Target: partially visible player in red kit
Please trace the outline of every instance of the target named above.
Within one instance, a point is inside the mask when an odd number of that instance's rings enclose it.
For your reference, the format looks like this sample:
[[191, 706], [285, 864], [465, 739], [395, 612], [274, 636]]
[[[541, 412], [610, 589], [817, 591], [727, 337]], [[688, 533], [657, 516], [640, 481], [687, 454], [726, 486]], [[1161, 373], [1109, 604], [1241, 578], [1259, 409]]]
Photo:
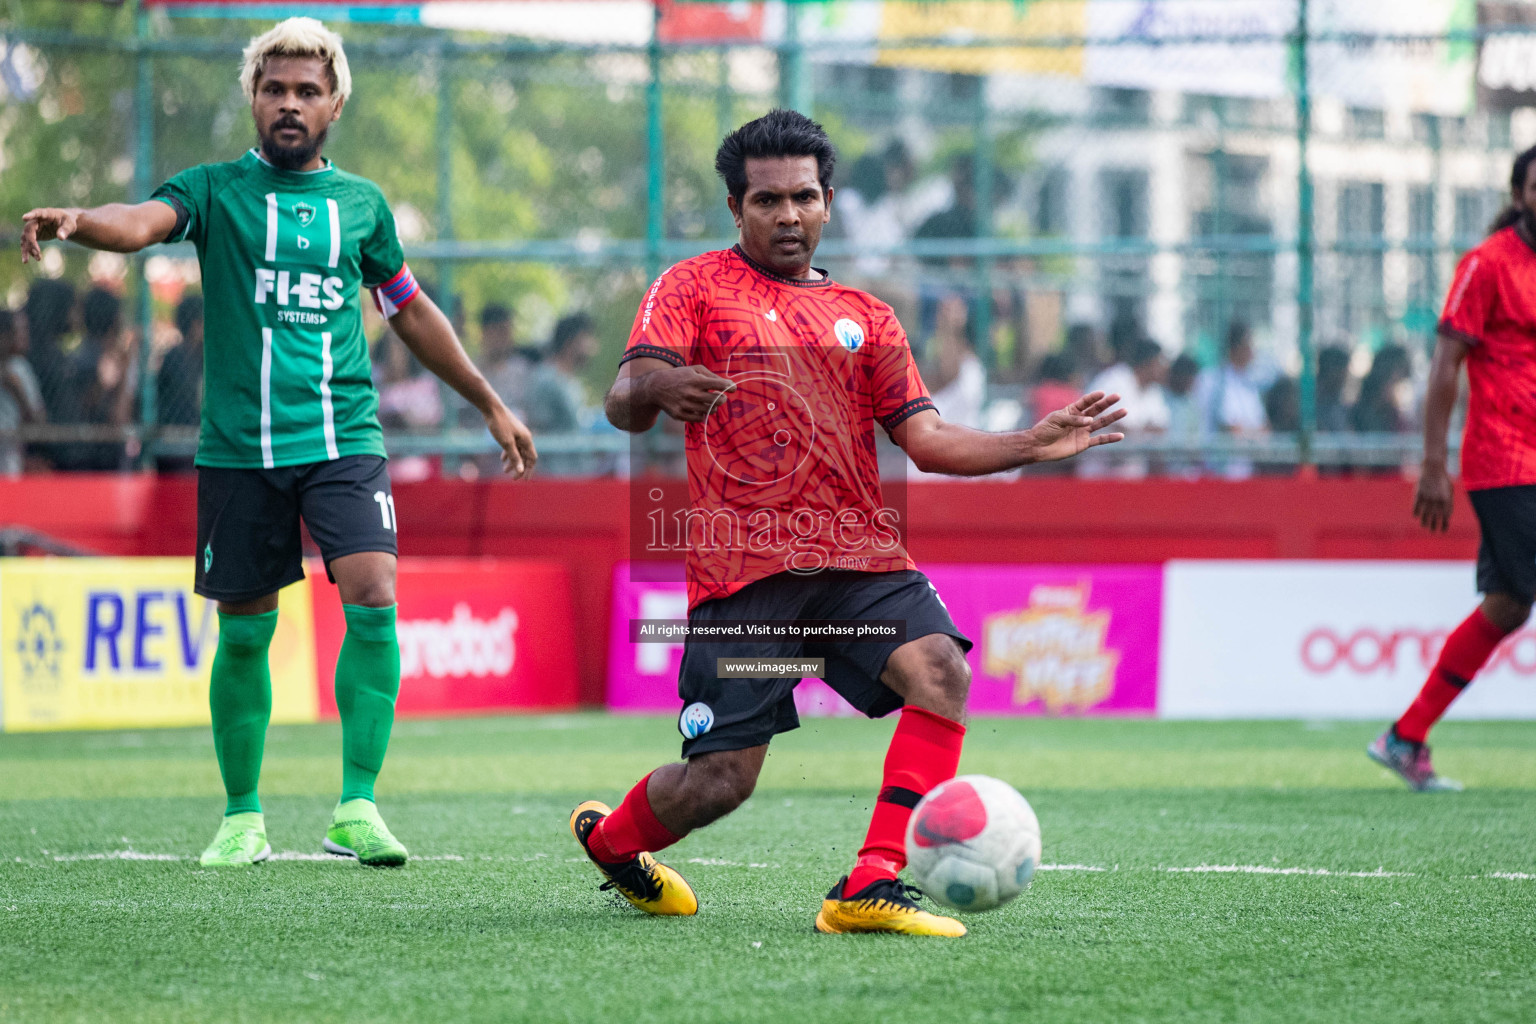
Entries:
[[1453, 487], [1447, 471], [1447, 436], [1462, 364], [1466, 365], [1471, 393], [1461, 454], [1461, 476], [1478, 519], [1482, 536], [1476, 580], [1484, 601], [1449, 636], [1426, 683], [1406, 712], [1367, 749], [1370, 756], [1399, 775], [1415, 791], [1458, 791], [1462, 786], [1435, 773], [1426, 741], [1429, 731], [1487, 661], [1499, 643], [1529, 620], [1536, 591], [1536, 172], [1535, 146], [1516, 157], [1511, 178], [1512, 201], [1495, 222], [1488, 238], [1461, 259], [1447, 299], [1433, 359], [1425, 410], [1423, 470], [1415, 494], [1414, 515], [1431, 531], [1447, 530], [1453, 506]]
[[1028, 430], [987, 434], [941, 420], [913, 363], [906, 337], [889, 306], [866, 293], [836, 283], [810, 262], [832, 210], [834, 149], [821, 127], [795, 111], [776, 110], [728, 135], [715, 158], [739, 232], [739, 245], [682, 262], [661, 275], [643, 301], [605, 411], [611, 422], [629, 432], [647, 431], [663, 412], [685, 424], [690, 508], [702, 528], [688, 531], [689, 629], [718, 628], [759, 620], [895, 622], [905, 635], [877, 642], [771, 639], [687, 640], [679, 680], [684, 761], [659, 767], [636, 785], [616, 810], [591, 800], [573, 810], [569, 827], [612, 888], [651, 915], [693, 915], [699, 904], [687, 881], [651, 855], [736, 809], [752, 793], [772, 736], [799, 726], [792, 693], [800, 677], [722, 677], [716, 659], [823, 658], [826, 683], [871, 718], [901, 711], [866, 839], [851, 870], [826, 897], [814, 922], [818, 931], [964, 935], [961, 922], [924, 911], [897, 877], [905, 863], [905, 830], [913, 808], [924, 794], [956, 773], [963, 743], [970, 641], [957, 629], [932, 585], [908, 558], [883, 499], [873, 428], [880, 426], [922, 471], [975, 476], [1073, 456], [1124, 435], [1100, 432], [1123, 417], [1115, 395], [1089, 394]]

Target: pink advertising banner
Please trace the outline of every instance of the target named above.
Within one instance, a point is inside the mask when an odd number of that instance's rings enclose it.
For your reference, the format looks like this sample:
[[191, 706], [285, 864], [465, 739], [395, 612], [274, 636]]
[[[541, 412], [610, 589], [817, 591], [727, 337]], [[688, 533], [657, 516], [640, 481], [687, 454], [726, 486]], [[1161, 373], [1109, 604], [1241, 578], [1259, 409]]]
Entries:
[[[973, 673], [970, 710], [978, 714], [1019, 715], [1152, 715], [1156, 713], [1163, 574], [1161, 566], [1089, 565], [940, 565], [923, 567], [960, 629], [976, 644], [968, 657]], [[683, 583], [633, 581], [627, 563], [615, 566], [607, 691], [609, 708], [622, 712], [676, 713], [680, 707], [675, 685], [682, 644], [630, 642], [631, 619], [686, 619], [686, 599]], [[823, 682], [809, 678], [796, 689], [796, 703], [802, 715], [857, 714]]]

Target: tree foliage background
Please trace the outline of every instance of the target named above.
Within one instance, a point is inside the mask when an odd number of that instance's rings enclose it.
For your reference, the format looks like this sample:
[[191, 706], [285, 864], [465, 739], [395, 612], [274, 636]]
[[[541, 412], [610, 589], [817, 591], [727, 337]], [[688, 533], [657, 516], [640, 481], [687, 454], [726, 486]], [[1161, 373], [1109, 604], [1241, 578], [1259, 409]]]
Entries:
[[[644, 238], [646, 219], [646, 57], [635, 53], [468, 54], [447, 61], [437, 52], [443, 33], [394, 26], [337, 25], [351, 48], [354, 93], [325, 150], [338, 165], [376, 181], [390, 199], [406, 242], [572, 240], [594, 249], [603, 240]], [[6, 93], [0, 111], [0, 244], [14, 254], [21, 214], [38, 205], [89, 205], [134, 199], [135, 99], [134, 21], [128, 8], [66, 0], [0, 4], [0, 33], [32, 38], [42, 81], [30, 96]], [[249, 109], [238, 87], [239, 48], [269, 21], [170, 19], [157, 12], [152, 21], [154, 37], [192, 52], [160, 52], [153, 56], [153, 185], [196, 163], [233, 159], [255, 142]], [[466, 317], [466, 341], [473, 350], [478, 341], [477, 312], [492, 300], [514, 308], [521, 344], [541, 343], [558, 315], [584, 309], [598, 320], [604, 351], [589, 370], [593, 386], [606, 387], [646, 282], [643, 266], [488, 260], [444, 266], [417, 259], [412, 266], [429, 286], [452, 273], [453, 295]], [[721, 239], [732, 232], [712, 163], [722, 116], [756, 116], [772, 105], [772, 96], [730, 95], [722, 111], [717, 54], [668, 55], [665, 98], [667, 233], [671, 238]], [[0, 259], [0, 297], [16, 300], [37, 269]], [[89, 253], [66, 246], [64, 275], [79, 281], [88, 277]], [[438, 137], [440, 77], [447, 73], [452, 107], [449, 137]], [[446, 155], [452, 169], [448, 219], [440, 217], [438, 159]], [[367, 49], [369, 43], [386, 43], [387, 53]]]

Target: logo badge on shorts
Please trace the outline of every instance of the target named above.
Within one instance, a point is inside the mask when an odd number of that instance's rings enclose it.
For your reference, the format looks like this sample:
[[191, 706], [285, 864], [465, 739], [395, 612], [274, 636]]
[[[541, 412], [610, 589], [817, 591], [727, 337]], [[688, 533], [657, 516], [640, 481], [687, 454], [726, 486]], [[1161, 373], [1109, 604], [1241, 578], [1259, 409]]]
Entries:
[[683, 709], [679, 719], [679, 731], [688, 739], [696, 738], [706, 733], [714, 726], [714, 715], [712, 710], [707, 704], [696, 702]]
[[316, 211], [315, 207], [302, 201], [295, 204], [293, 209], [301, 227], [308, 227], [313, 221], [316, 215]]
[[213, 553], [211, 547], [211, 541], [205, 546], [204, 557], [204, 573], [210, 572], [213, 561]]
[[863, 328], [853, 320], [844, 318], [837, 321], [834, 325], [834, 334], [839, 342], [851, 352], [855, 352], [861, 347], [865, 340]]

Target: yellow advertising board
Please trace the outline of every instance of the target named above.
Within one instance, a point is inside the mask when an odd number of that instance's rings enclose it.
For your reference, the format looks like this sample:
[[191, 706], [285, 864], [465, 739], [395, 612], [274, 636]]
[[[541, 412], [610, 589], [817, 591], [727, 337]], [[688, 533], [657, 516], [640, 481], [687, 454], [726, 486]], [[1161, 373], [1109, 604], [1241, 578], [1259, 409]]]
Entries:
[[[209, 679], [219, 631], [214, 604], [193, 593], [193, 561], [189, 558], [0, 558], [0, 727], [6, 731], [181, 726], [209, 723]], [[308, 580], [281, 591], [277, 631], [270, 649], [274, 722], [314, 722], [318, 717], [314, 629]]]
[[[991, 0], [952, 0], [940, 3], [917, 0], [886, 0], [881, 9], [878, 63], [944, 72], [978, 75], [993, 73], [1082, 77], [1084, 62], [1084, 47], [1060, 45], [1061, 38], [1078, 39], [1085, 35], [1087, 3], [1083, 0], [1036, 0], [1026, 3]], [[955, 45], [944, 47], [901, 46], [903, 40], [947, 40], [953, 43], [996, 41], [1002, 45]]]

